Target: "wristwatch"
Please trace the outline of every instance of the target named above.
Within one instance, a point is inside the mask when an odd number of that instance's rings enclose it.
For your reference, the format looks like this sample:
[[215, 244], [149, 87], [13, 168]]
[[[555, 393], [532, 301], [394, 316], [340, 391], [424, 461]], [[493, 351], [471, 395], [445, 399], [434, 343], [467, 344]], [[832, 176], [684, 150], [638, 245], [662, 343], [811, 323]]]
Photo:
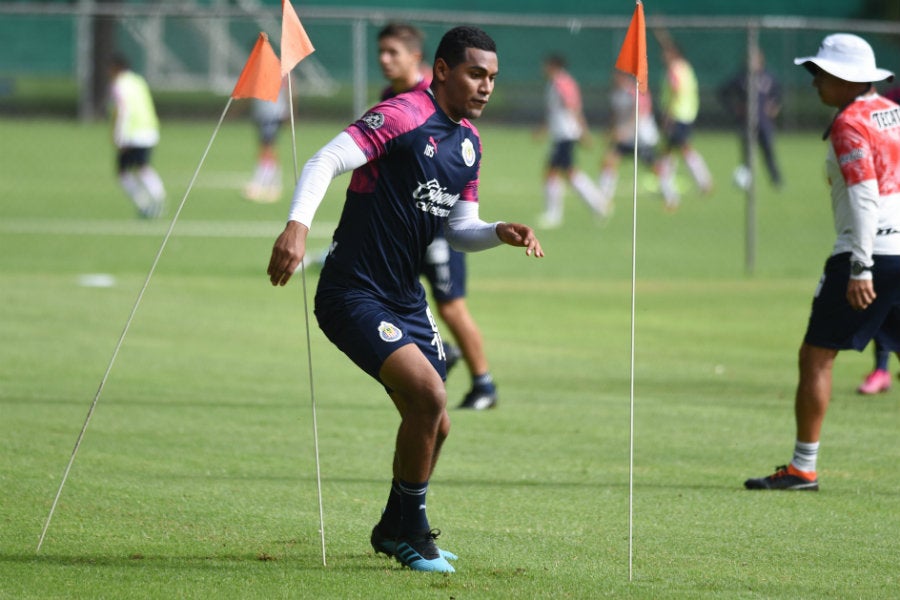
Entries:
[[866, 271], [872, 272], [872, 267], [866, 266], [862, 262], [858, 261], [853, 261], [851, 264], [851, 276], [858, 276], [862, 275]]

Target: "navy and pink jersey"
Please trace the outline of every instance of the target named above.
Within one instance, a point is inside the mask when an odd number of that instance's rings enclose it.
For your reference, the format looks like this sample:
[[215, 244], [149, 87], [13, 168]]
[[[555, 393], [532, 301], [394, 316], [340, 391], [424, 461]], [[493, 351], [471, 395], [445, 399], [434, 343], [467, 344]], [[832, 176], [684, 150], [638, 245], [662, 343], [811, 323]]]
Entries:
[[454, 122], [442, 111], [429, 91], [416, 91], [402, 94], [377, 105], [345, 130], [370, 161], [353, 171], [340, 221], [334, 235], [332, 248], [323, 268], [320, 285], [367, 291], [390, 306], [401, 309], [417, 306], [426, 300], [419, 277], [426, 248], [443, 227], [452, 206], [458, 201], [478, 201], [478, 178], [482, 150], [477, 130], [468, 120]]

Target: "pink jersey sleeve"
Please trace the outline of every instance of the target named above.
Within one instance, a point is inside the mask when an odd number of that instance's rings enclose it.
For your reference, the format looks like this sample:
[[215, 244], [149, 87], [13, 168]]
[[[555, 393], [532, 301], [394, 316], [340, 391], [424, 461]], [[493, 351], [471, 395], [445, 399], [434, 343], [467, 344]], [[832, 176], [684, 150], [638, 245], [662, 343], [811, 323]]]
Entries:
[[[478, 191], [480, 175], [481, 162], [479, 161], [475, 178], [467, 183], [461, 192], [460, 199], [464, 201], [479, 202]], [[464, 118], [462, 125], [472, 130], [478, 142], [478, 155], [483, 157], [483, 148], [480, 136], [476, 127], [468, 120]]]
[[388, 142], [420, 126], [434, 111], [433, 104], [427, 93], [403, 94], [380, 103], [373, 107], [360, 119], [347, 127], [346, 131], [354, 140], [370, 161], [374, 160], [384, 155]]

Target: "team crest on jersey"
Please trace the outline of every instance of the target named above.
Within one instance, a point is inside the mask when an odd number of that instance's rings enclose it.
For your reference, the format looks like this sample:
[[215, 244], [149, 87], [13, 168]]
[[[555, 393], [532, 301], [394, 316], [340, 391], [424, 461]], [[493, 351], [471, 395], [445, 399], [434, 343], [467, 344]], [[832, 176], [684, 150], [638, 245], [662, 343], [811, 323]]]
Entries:
[[470, 167], [474, 165], [476, 160], [476, 153], [472, 142], [468, 137], [461, 143], [461, 151], [462, 157], [466, 165]]
[[362, 121], [371, 129], [376, 130], [380, 128], [384, 123], [384, 116], [382, 113], [374, 112], [370, 112], [362, 117]]
[[388, 322], [382, 321], [378, 328], [380, 338], [386, 342], [395, 342], [400, 340], [403, 336], [402, 331], [394, 325]]

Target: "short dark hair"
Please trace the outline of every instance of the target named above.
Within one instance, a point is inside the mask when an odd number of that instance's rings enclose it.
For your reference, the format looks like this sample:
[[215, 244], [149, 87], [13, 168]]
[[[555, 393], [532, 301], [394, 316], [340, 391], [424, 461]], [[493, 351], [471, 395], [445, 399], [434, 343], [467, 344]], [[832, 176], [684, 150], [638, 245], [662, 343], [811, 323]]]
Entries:
[[545, 64], [558, 68], [565, 69], [567, 65], [565, 58], [560, 54], [554, 53], [546, 56], [544, 60]]
[[408, 50], [422, 52], [425, 37], [421, 30], [410, 24], [394, 22], [387, 25], [380, 30], [377, 37], [379, 41], [385, 38], [397, 38], [405, 45]]
[[435, 62], [441, 58], [451, 69], [465, 61], [467, 49], [472, 48], [496, 53], [496, 45], [493, 39], [481, 29], [473, 26], [458, 26], [445, 33], [440, 42], [435, 54]]

